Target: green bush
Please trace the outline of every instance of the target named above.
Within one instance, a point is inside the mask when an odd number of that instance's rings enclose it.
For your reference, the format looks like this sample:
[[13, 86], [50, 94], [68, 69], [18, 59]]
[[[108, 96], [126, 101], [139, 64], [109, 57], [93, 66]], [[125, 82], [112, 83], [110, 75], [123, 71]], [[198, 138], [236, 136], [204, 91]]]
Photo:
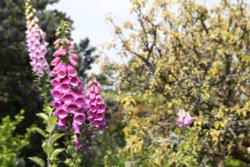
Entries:
[[15, 116], [14, 119], [11, 119], [10, 116], [7, 116], [2, 119], [0, 126], [0, 166], [3, 167], [21, 166], [25, 165], [23, 163], [23, 157], [19, 157], [21, 149], [28, 145], [28, 139], [30, 135], [30, 131], [31, 130], [27, 129], [27, 133], [24, 135], [14, 133], [17, 127], [24, 118], [24, 110], [21, 110], [20, 113]]

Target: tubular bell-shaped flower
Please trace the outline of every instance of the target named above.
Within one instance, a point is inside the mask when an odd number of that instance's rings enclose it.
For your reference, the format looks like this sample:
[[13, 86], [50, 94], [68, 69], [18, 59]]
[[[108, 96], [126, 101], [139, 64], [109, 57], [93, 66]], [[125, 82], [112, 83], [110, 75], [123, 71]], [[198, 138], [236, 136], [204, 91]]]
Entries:
[[[85, 121], [85, 112], [88, 107], [85, 101], [83, 94], [84, 93], [82, 81], [77, 77], [77, 72], [75, 68], [78, 64], [74, 57], [78, 57], [73, 50], [74, 48], [69, 37], [69, 26], [66, 22], [62, 22], [61, 26], [57, 31], [56, 35], [58, 38], [54, 43], [56, 50], [53, 55], [54, 58], [50, 64], [54, 67], [50, 74], [54, 78], [51, 82], [53, 89], [51, 90], [51, 94], [53, 98], [52, 104], [55, 109], [54, 115], [58, 117], [57, 126], [61, 129], [65, 129], [70, 126], [70, 120], [72, 120], [71, 128], [73, 126], [76, 149], [79, 150], [81, 146], [78, 136], [80, 132], [80, 127]], [[73, 59], [74, 63], [71, 62], [71, 59]]]
[[100, 90], [101, 86], [99, 82], [94, 79], [88, 82], [88, 86], [89, 88], [86, 93], [87, 98], [86, 103], [88, 104], [89, 108], [87, 119], [96, 127], [101, 129], [107, 127], [104, 113], [106, 108], [106, 105], [101, 95], [100, 94]]
[[45, 55], [47, 52], [47, 45], [48, 45], [45, 39], [46, 34], [42, 31], [38, 24], [38, 19], [35, 15], [35, 11], [32, 7], [31, 4], [31, 0], [26, 0], [26, 25], [27, 29], [26, 34], [26, 45], [28, 49], [29, 55], [31, 62], [30, 62], [33, 71], [36, 76], [41, 77], [49, 73], [49, 66], [47, 61], [45, 57]]

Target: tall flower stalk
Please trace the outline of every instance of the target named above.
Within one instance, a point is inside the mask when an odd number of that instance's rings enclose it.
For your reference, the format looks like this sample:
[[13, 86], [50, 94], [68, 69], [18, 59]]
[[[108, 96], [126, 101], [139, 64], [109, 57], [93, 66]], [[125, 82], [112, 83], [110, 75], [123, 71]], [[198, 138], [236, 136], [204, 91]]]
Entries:
[[62, 22], [61, 26], [58, 29], [56, 35], [58, 38], [54, 43], [56, 51], [53, 54], [54, 58], [50, 64], [54, 67], [50, 74], [54, 78], [51, 82], [53, 89], [51, 90], [51, 94], [53, 98], [52, 104], [55, 109], [54, 115], [58, 117], [57, 126], [58, 129], [63, 130], [68, 127], [72, 127], [74, 132], [74, 136], [75, 146], [76, 150], [80, 150], [81, 146], [78, 136], [80, 133], [80, 126], [85, 122], [86, 118], [85, 114], [88, 108], [83, 95], [84, 93], [83, 87], [83, 83], [77, 75], [77, 70], [75, 69], [78, 65], [78, 55], [74, 52], [74, 48], [71, 41], [70, 36], [70, 28], [67, 22]]
[[[53, 98], [52, 104], [55, 109], [53, 113], [57, 118], [57, 129], [67, 134], [68, 140], [65, 142], [66, 146], [66, 152], [68, 156], [65, 162], [67, 164], [70, 166], [76, 166], [81, 163], [80, 157], [78, 153], [81, 149], [82, 145], [80, 141], [81, 131], [81, 126], [93, 125], [98, 128], [102, 129], [107, 127], [105, 117], [105, 112], [106, 106], [104, 101], [100, 93], [101, 86], [99, 82], [94, 79], [89, 81], [87, 85], [88, 89], [85, 93], [83, 83], [78, 76], [76, 68], [78, 65], [77, 61], [79, 57], [75, 52], [70, 35], [70, 25], [66, 22], [62, 22], [56, 33], [57, 39], [54, 43], [55, 51], [53, 54], [54, 59], [51, 61], [51, 65], [55, 67], [50, 71], [50, 76], [54, 78], [50, 81], [53, 88], [51, 91], [51, 94]], [[72, 150], [71, 142], [75, 142], [74, 143], [75, 150]]]
[[91, 124], [92, 124], [96, 127], [102, 129], [107, 127], [106, 123], [105, 116], [106, 105], [100, 93], [101, 86], [99, 82], [95, 79], [91, 80], [87, 84], [89, 88], [86, 93], [87, 99], [86, 101], [89, 107], [88, 115], [88, 119]]
[[25, 13], [26, 15], [26, 25], [27, 29], [26, 34], [26, 44], [31, 62], [30, 62], [33, 71], [36, 76], [41, 77], [49, 73], [49, 66], [47, 61], [45, 57], [45, 55], [47, 52], [47, 46], [48, 44], [45, 39], [46, 35], [39, 26], [38, 23], [38, 19], [35, 15], [35, 9], [32, 8], [31, 4], [31, 0], [27, 0], [25, 1], [26, 9]]

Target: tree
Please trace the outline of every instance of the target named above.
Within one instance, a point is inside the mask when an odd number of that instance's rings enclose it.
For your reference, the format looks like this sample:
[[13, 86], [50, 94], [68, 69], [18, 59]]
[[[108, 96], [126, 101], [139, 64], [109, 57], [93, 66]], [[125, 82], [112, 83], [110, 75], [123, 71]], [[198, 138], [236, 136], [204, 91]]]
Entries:
[[87, 70], [90, 70], [92, 68], [91, 66], [98, 57], [98, 55], [92, 53], [95, 51], [95, 48], [90, 46], [90, 42], [88, 38], [84, 38], [86, 39], [80, 41], [79, 44], [75, 44], [75, 49], [78, 54], [80, 57], [79, 65], [80, 63], [79, 70], [78, 68], [79, 73], [84, 80], [86, 83], [87, 81], [86, 79], [87, 75]]
[[[223, 166], [226, 158], [237, 159], [250, 164], [250, 132], [249, 126], [250, 84], [249, 66], [250, 40], [250, 17], [246, 2], [242, 0], [231, 2], [227, 0], [222, 0], [219, 5], [209, 8], [204, 5], [192, 0], [173, 1], [157, 0], [148, 2], [144, 0], [131, 0], [132, 6], [131, 11], [137, 18], [135, 23], [127, 21], [121, 26], [117, 25], [111, 17], [107, 18], [114, 27], [114, 41], [106, 46], [118, 50], [117, 55], [128, 59], [127, 63], [120, 64], [107, 62], [103, 65], [104, 71], [113, 74], [113, 79], [110, 75], [106, 77], [116, 81], [119, 92], [128, 96], [120, 100], [127, 111], [125, 118], [126, 126], [123, 130], [126, 141], [126, 146], [118, 149], [106, 156], [106, 165], [116, 165], [117, 159], [122, 159], [127, 163], [145, 166], [193, 166], [204, 165]], [[177, 112], [183, 108], [195, 118], [192, 126], [188, 128], [180, 128], [176, 126]]]

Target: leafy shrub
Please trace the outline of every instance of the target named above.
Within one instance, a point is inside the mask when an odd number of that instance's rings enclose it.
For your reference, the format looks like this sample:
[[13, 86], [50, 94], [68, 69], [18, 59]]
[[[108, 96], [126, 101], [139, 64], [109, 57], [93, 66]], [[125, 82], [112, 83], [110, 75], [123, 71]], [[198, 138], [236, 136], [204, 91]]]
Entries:
[[[123, 131], [126, 142], [125, 146], [111, 151], [105, 162], [107, 166], [121, 164], [115, 160], [124, 159], [124, 163], [129, 162], [137, 163], [138, 166], [223, 166], [225, 157], [229, 157], [250, 164], [250, 121], [250, 79], [249, 75], [250, 31], [250, 15], [245, 0], [235, 1], [221, 0], [219, 4], [210, 7], [193, 0], [156, 0], [152, 1], [142, 0], [132, 0], [131, 12], [137, 19], [133, 22], [128, 21], [121, 25], [117, 25], [112, 17], [107, 19], [114, 27], [114, 39], [111, 43], [106, 45], [108, 49], [115, 49], [122, 59], [126, 59], [125, 63], [112, 63], [107, 60], [103, 65], [107, 77], [115, 82], [125, 114], [123, 120], [126, 124]], [[194, 122], [189, 128], [180, 128], [176, 126], [177, 114], [180, 110], [184, 110], [192, 115]]]
[[26, 135], [16, 134], [15, 131], [17, 127], [21, 122], [24, 118], [24, 110], [21, 110], [20, 113], [15, 116], [12, 120], [9, 115], [3, 118], [0, 127], [0, 166], [8, 167], [17, 166], [24, 166], [23, 162], [23, 157], [19, 157], [19, 156], [21, 152], [22, 148], [29, 144], [28, 138], [29, 138], [31, 132], [28, 128]]

